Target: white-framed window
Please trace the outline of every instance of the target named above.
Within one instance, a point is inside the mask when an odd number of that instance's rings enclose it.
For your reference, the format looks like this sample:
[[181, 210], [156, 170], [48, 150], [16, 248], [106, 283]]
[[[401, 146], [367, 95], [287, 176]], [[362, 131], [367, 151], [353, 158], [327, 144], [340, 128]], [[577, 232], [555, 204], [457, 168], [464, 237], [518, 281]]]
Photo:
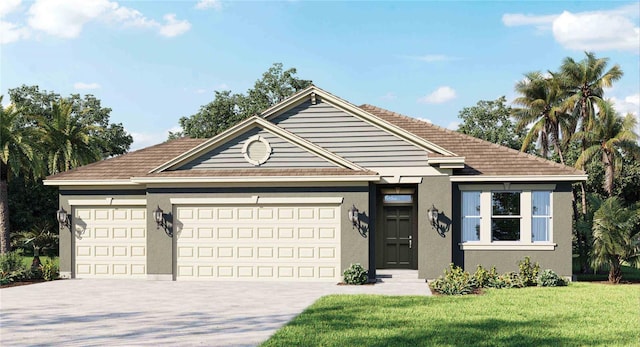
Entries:
[[461, 192], [461, 249], [476, 250], [553, 250], [557, 246], [553, 243], [552, 220], [552, 206], [554, 185], [512, 184], [500, 184], [472, 185], [459, 185]]
[[480, 191], [462, 191], [462, 242], [473, 241], [480, 241], [480, 223], [481, 219], [480, 210]]
[[552, 214], [551, 207], [551, 191], [532, 191], [532, 209], [531, 213], [532, 217], [531, 221], [532, 229], [532, 242], [550, 242], [550, 234]]

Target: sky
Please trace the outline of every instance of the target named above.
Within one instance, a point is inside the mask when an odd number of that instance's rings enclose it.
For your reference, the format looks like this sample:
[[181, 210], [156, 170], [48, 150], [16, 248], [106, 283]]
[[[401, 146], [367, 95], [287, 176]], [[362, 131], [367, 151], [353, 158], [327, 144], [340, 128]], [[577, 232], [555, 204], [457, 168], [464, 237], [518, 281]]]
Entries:
[[371, 104], [453, 129], [459, 125], [458, 112], [483, 100], [494, 100], [503, 95], [510, 101], [517, 97], [513, 87], [528, 71], [556, 71], [566, 56], [581, 60], [587, 50], [622, 67], [625, 76], [605, 92], [620, 113], [640, 114], [640, 2], [618, 1], [491, 2], [487, 1], [330, 1], [121, 1], [99, 0], [0, 0], [0, 92], [8, 105], [7, 90], [25, 84], [66, 96], [73, 93], [92, 94], [101, 100], [103, 106], [112, 108], [111, 122], [122, 123], [134, 139], [133, 150], [165, 141], [169, 131], [179, 130], [179, 117], [192, 115], [213, 99], [215, 90], [230, 90], [236, 93], [245, 93], [273, 63], [282, 62], [285, 68], [297, 68], [297, 77], [312, 80], [315, 85], [354, 104]]

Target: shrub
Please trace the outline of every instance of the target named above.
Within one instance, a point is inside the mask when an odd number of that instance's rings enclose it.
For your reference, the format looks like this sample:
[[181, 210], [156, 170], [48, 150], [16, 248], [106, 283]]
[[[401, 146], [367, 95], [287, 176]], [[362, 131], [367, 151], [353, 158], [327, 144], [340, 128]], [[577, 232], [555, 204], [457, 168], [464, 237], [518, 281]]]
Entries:
[[40, 271], [42, 275], [42, 278], [47, 281], [51, 281], [57, 279], [59, 276], [59, 271], [58, 267], [55, 263], [55, 262], [50, 259], [47, 259], [40, 267]]
[[12, 282], [21, 280], [30, 277], [30, 272], [28, 268], [23, 264], [22, 259], [22, 250], [15, 250], [17, 251], [9, 252], [4, 254], [0, 254], [0, 284], [6, 284]]
[[473, 277], [475, 284], [478, 288], [485, 288], [492, 287], [492, 283], [493, 285], [497, 279], [499, 275], [497, 273], [495, 266], [492, 266], [490, 270], [487, 270], [480, 265], [478, 265], [476, 271], [473, 275]]
[[540, 267], [537, 262], [532, 264], [530, 259], [527, 255], [523, 260], [518, 262], [519, 270], [519, 275], [524, 286], [536, 286], [537, 284], [538, 276], [540, 271]]
[[539, 286], [547, 287], [566, 286], [567, 282], [560, 276], [550, 269], [545, 269], [539, 276], [537, 282]]
[[444, 271], [444, 277], [441, 276], [430, 284], [433, 290], [440, 294], [447, 295], [464, 295], [473, 293], [477, 287], [474, 278], [467, 272], [463, 271], [463, 269], [451, 263], [449, 269]]
[[501, 289], [499, 288], [521, 288], [525, 286], [521, 277], [518, 273], [512, 272], [508, 272], [497, 277], [494, 282], [489, 285], [489, 287]]
[[352, 284], [359, 285], [364, 284], [368, 281], [368, 277], [367, 270], [363, 268], [360, 264], [356, 263], [357, 264], [351, 264], [351, 266], [345, 270], [343, 274], [344, 282], [348, 284]]

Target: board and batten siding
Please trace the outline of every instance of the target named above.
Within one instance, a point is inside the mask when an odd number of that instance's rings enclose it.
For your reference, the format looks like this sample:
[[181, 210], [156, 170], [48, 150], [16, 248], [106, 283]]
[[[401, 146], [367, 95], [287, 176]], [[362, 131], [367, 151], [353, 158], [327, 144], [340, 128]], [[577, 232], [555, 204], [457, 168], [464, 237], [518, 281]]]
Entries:
[[[198, 157], [194, 160], [180, 167], [178, 170], [201, 169], [229, 169], [264, 168], [318, 168], [335, 167], [337, 166], [271, 133], [260, 128], [255, 128], [243, 134]], [[266, 162], [258, 166], [253, 165], [246, 160], [242, 151], [245, 141], [257, 134], [267, 140], [272, 149], [272, 153]]]
[[273, 123], [297, 135], [344, 158], [364, 167], [414, 167], [427, 165], [427, 152], [381, 129], [343, 111], [336, 108], [328, 103], [318, 99], [318, 102], [314, 105], [307, 101], [271, 119]]

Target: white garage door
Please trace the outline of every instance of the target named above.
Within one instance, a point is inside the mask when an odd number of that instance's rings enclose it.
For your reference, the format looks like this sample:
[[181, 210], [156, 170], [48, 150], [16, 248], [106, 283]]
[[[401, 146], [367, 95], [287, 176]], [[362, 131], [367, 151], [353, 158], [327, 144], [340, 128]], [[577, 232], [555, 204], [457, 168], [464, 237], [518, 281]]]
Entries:
[[335, 205], [303, 205], [299, 206], [283, 205], [260, 205], [240, 206], [180, 206], [176, 207], [178, 237], [177, 242], [177, 276], [178, 280], [193, 279], [226, 279], [286, 280], [335, 281], [340, 279], [340, 228], [339, 207]]
[[75, 277], [80, 278], [94, 278], [98, 277], [111, 278], [123, 277], [127, 278], [140, 277], [145, 277], [146, 271], [146, 209], [139, 207], [75, 207], [73, 220], [75, 239]]

